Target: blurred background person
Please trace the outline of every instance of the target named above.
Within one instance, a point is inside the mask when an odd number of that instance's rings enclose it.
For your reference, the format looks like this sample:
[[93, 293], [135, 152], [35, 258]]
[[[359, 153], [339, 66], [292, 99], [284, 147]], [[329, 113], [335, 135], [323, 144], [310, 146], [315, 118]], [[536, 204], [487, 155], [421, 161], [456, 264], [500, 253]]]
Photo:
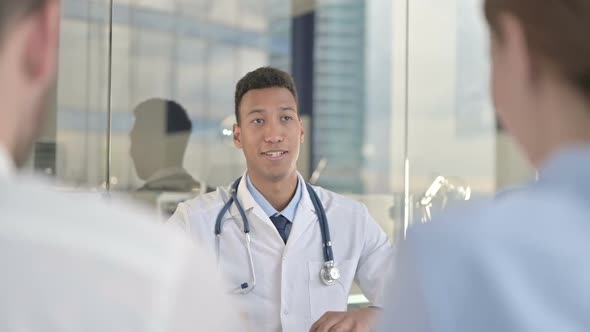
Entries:
[[49, 92], [55, 81], [60, 9], [59, 0], [0, 0], [0, 149], [0, 259], [3, 263], [0, 291], [0, 331], [234, 331], [238, 330], [235, 314], [221, 290], [212, 260], [193, 246], [180, 235], [156, 223], [150, 223], [150, 217], [125, 208], [118, 209], [78, 196], [65, 197], [32, 180], [16, 175], [16, 169], [24, 164], [29, 155], [32, 144], [38, 135], [49, 106]]
[[193, 191], [198, 192], [202, 190], [202, 183], [194, 179], [183, 166], [184, 157], [192, 129], [192, 123], [185, 109], [175, 101], [154, 98], [143, 102], [134, 109], [134, 124], [130, 136], [131, 142], [130, 155], [133, 161], [138, 177], [146, 182], [137, 190], [144, 191], [179, 191], [186, 192]]
[[[186, 170], [183, 166], [184, 157], [190, 137], [193, 125], [186, 111], [181, 105], [174, 101], [156, 98], [152, 98], [141, 103], [134, 109], [134, 123], [130, 135], [130, 154], [138, 177], [146, 182], [137, 191], [135, 196], [152, 205], [158, 204], [157, 199], [162, 193], [169, 192], [190, 194], [186, 198], [202, 193], [214, 191], [203, 182], [197, 181]], [[173, 199], [169, 202], [159, 202], [170, 216], [175, 209], [177, 202]]]
[[529, 183], [519, 190], [510, 192], [462, 211], [458, 210], [430, 223], [412, 228], [402, 246], [389, 298], [393, 301], [385, 313], [381, 331], [587, 331], [590, 324], [590, 285], [590, 267], [586, 261], [590, 249], [590, 43], [585, 33], [590, 30], [590, 2], [586, 0], [541, 1], [533, 0], [485, 0], [485, 12], [491, 31], [492, 86], [495, 109], [503, 125], [513, 136], [538, 171], [538, 181]]

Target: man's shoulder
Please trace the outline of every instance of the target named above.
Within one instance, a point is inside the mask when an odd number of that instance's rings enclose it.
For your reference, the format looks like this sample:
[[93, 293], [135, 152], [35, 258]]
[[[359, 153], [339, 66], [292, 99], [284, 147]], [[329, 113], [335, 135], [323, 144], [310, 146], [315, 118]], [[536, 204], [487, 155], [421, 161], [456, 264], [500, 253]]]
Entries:
[[[492, 198], [470, 203], [469, 205], [450, 210], [426, 224], [421, 224], [411, 228], [408, 237], [410, 243], [421, 248], [416, 252], [422, 252], [426, 255], [433, 253], [428, 250], [434, 250], [440, 255], [457, 253], [465, 257], [467, 252], [471, 256], [487, 255], [489, 250], [494, 250], [499, 252], [505, 248], [513, 248], [518, 247], [520, 252], [544, 246], [544, 242], [553, 242], [561, 238], [567, 238], [572, 231], [584, 223], [590, 209], [585, 203], [566, 193], [547, 190], [533, 186], [529, 186], [503, 193]], [[500, 243], [504, 245], [503, 249], [498, 247]]]
[[[223, 293], [223, 289], [215, 273], [215, 261], [207, 251], [196, 248], [184, 234], [174, 228], [157, 221], [139, 208], [115, 202], [104, 202], [98, 195], [75, 193], [60, 193], [37, 182], [21, 181], [4, 182], [0, 178], [0, 260], [7, 263], [8, 279], [18, 281], [3, 288], [3, 294], [17, 294], [21, 299], [4, 316], [13, 317], [20, 322], [28, 316], [10, 315], [11, 312], [36, 312], [40, 309], [55, 308], [47, 314], [66, 312], [79, 314], [71, 322], [72, 330], [83, 330], [89, 326], [86, 318], [90, 317], [92, 322], [105, 322], [104, 326], [117, 326], [127, 330], [145, 330], [158, 325], [164, 330], [191, 330], [195, 323], [202, 324], [208, 330], [227, 330], [237, 322]], [[191, 317], [191, 311], [206, 313], [201, 317]], [[65, 300], [55, 302], [56, 296]], [[49, 323], [54, 318], [47, 315]], [[204, 270], [214, 274], [200, 273]]]
[[28, 179], [20, 179], [16, 181], [3, 182], [0, 191], [0, 212], [2, 221], [0, 225], [0, 234], [26, 246], [34, 242], [36, 247], [62, 249], [91, 257], [109, 261], [113, 264], [144, 271], [161, 271], [161, 264], [167, 264], [174, 258], [179, 258], [189, 251], [191, 244], [180, 232], [159, 222], [155, 216], [132, 204], [110, 201], [99, 193], [60, 192], [39, 181]]
[[[489, 200], [451, 211], [428, 223], [411, 228], [406, 241], [402, 241], [397, 269], [409, 271], [412, 281], [404, 283], [401, 287], [411, 287], [418, 284], [428, 303], [439, 308], [436, 316], [445, 318], [454, 316], [446, 310], [460, 307], [468, 311], [483, 303], [490, 307], [490, 313], [503, 315], [506, 304], [514, 303], [514, 297], [517, 293], [520, 302], [538, 299], [538, 294], [544, 294], [546, 305], [524, 306], [522, 317], [542, 317], [541, 313], [554, 312], [565, 306], [574, 304], [578, 306], [584, 278], [590, 271], [584, 263], [589, 249], [590, 229], [587, 224], [590, 208], [587, 203], [564, 191], [533, 186], [502, 194]], [[453, 297], [448, 297], [449, 289], [453, 289]], [[477, 314], [475, 309], [467, 314]]]
[[365, 207], [363, 203], [353, 198], [347, 196], [322, 187], [316, 186], [311, 187], [317, 192], [318, 196], [324, 205], [336, 204], [340, 207], [346, 209], [346, 208], [353, 209], [357, 209]]

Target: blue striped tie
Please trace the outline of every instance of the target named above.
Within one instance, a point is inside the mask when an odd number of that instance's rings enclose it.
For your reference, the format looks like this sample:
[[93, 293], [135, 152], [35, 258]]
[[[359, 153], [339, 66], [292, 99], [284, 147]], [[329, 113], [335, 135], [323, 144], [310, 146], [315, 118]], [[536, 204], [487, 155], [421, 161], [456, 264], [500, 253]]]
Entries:
[[285, 217], [282, 215], [278, 214], [278, 215], [271, 216], [270, 219], [277, 229], [279, 234], [285, 243], [287, 242], [287, 239], [289, 235], [291, 226], [291, 222]]

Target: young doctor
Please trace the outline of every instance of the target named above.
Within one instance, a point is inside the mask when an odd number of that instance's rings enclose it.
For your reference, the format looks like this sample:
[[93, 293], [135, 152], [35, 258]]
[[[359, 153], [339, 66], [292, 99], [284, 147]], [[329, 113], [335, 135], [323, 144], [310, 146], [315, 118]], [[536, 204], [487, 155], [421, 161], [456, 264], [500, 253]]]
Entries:
[[[387, 273], [393, 258], [393, 250], [385, 234], [372, 218], [363, 204], [321, 188], [309, 186], [295, 168], [304, 134], [304, 129], [298, 114], [297, 94], [293, 80], [286, 72], [265, 66], [249, 73], [237, 83], [235, 95], [235, 111], [237, 123], [233, 130], [235, 146], [243, 150], [247, 164], [247, 171], [230, 186], [180, 204], [171, 221], [178, 223], [195, 239], [215, 251], [218, 261], [218, 267], [235, 288], [231, 290], [251, 324], [261, 331], [368, 331], [375, 322]], [[372, 307], [346, 312], [348, 293], [355, 279], [364, 294], [371, 301]]]

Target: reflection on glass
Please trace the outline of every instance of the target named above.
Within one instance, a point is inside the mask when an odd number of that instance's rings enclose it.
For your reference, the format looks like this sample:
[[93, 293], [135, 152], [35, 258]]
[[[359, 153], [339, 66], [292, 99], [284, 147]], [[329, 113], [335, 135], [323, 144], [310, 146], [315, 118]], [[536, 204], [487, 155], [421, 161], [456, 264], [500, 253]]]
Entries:
[[[160, 194], [168, 192], [180, 192], [197, 194], [211, 191], [204, 182], [196, 180], [183, 166], [184, 157], [191, 134], [193, 125], [185, 109], [178, 103], [168, 100], [153, 98], [139, 104], [134, 110], [134, 121], [130, 136], [130, 155], [138, 177], [145, 182], [137, 191], [140, 198], [154, 204]], [[173, 201], [165, 203], [172, 206], [164, 210], [173, 210], [176, 206]], [[187, 197], [175, 195], [180, 200]]]
[[192, 123], [183, 107], [174, 101], [159, 99], [150, 99], [138, 105], [134, 111], [135, 120], [130, 135], [131, 142], [130, 153], [138, 177], [146, 182], [137, 190], [142, 191], [172, 191], [193, 192], [201, 191], [205, 186], [193, 178], [183, 167], [184, 156], [192, 130]]
[[[489, 101], [485, 27], [480, 12], [481, 0], [410, 0], [407, 12], [403, 1], [377, 0], [366, 1], [214, 0], [65, 0], [61, 28], [60, 70], [57, 93], [58, 107], [51, 114], [53, 127], [47, 129], [35, 152], [34, 167], [75, 188], [101, 190], [109, 180], [111, 190], [128, 192], [147, 201], [165, 215], [184, 197], [209, 190], [202, 180], [211, 186], [227, 185], [243, 172], [246, 161], [233, 144], [233, 85], [239, 77], [259, 66], [271, 65], [292, 73], [300, 86], [300, 110], [305, 123], [308, 148], [299, 156], [309, 174], [317, 166], [313, 182], [364, 202], [374, 217], [394, 240], [402, 231], [406, 184], [412, 212], [421, 213], [419, 200], [437, 174], [453, 175], [465, 180], [476, 196], [493, 192], [497, 186], [513, 183], [529, 169], [518, 167], [520, 154], [496, 132]], [[441, 202], [433, 198], [431, 215]], [[112, 119], [112, 132], [108, 137], [107, 122]], [[109, 21], [110, 3], [113, 7], [112, 27]], [[110, 156], [105, 146], [112, 141]], [[157, 99], [144, 100], [156, 96], [173, 100]], [[405, 178], [405, 164], [411, 165]]]

